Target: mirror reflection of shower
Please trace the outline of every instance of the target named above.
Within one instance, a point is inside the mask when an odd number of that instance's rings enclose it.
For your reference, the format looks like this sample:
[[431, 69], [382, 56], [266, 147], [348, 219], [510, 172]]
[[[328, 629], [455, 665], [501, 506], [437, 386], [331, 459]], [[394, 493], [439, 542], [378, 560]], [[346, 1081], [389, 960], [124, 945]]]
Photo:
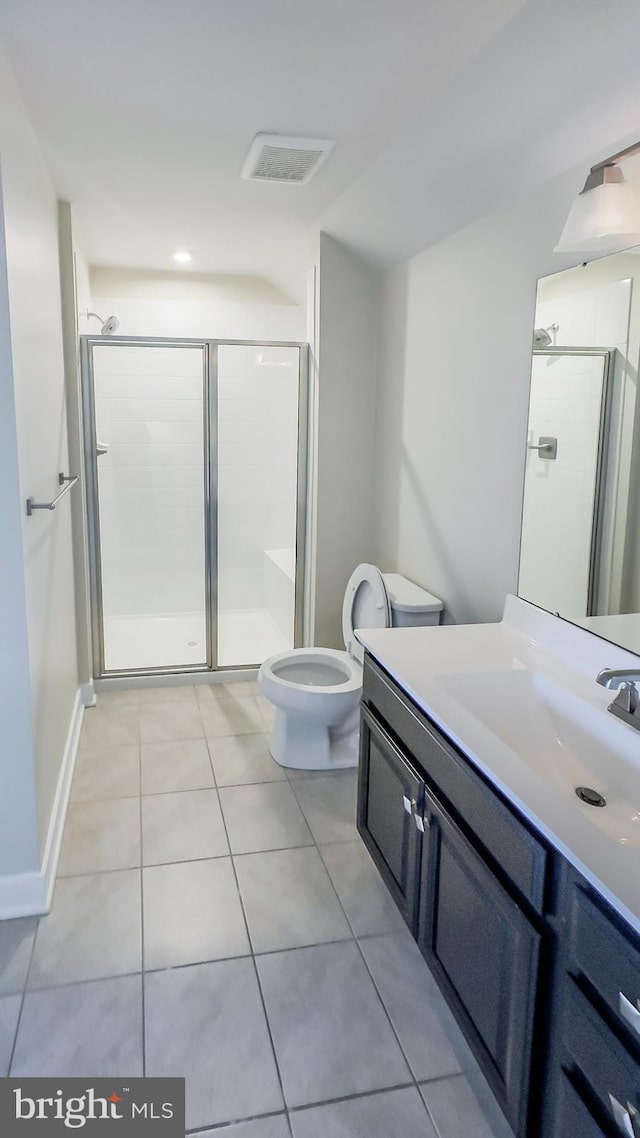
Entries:
[[538, 350], [546, 348], [552, 345], [556, 346], [556, 335], [559, 329], [559, 324], [556, 321], [546, 328], [538, 328], [534, 329], [533, 338], [533, 348]]
[[98, 314], [92, 311], [86, 310], [86, 314], [87, 318], [95, 317], [101, 322], [100, 335], [105, 336], [113, 335], [119, 327], [119, 320], [115, 315], [111, 315], [105, 320]]

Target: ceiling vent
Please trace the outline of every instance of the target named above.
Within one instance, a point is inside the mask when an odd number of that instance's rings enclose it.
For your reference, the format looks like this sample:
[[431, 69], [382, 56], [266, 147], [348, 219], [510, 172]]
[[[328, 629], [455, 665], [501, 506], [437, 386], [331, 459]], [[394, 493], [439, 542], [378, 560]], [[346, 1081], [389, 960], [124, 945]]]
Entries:
[[250, 148], [241, 173], [242, 179], [297, 184], [307, 183], [315, 174], [336, 144], [333, 140], [285, 136], [276, 134], [260, 133], [255, 138]]

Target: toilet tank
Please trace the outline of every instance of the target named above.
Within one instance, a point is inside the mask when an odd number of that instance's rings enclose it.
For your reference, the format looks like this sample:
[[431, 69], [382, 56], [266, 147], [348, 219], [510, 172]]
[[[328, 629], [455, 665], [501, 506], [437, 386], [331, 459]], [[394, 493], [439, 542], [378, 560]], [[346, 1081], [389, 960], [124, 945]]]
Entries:
[[392, 627], [406, 627], [439, 625], [444, 602], [399, 573], [382, 573], [389, 599], [392, 619]]

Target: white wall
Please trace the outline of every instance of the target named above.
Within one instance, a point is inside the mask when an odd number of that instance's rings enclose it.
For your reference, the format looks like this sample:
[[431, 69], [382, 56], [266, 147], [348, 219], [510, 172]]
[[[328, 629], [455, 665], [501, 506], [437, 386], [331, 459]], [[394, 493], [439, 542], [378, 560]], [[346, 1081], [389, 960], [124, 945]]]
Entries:
[[[215, 278], [205, 278], [186, 272], [182, 275], [91, 268], [91, 308], [104, 318], [114, 312], [120, 320], [118, 335], [127, 335], [300, 341], [305, 339], [305, 313], [303, 307], [291, 303], [261, 279], [237, 277], [233, 288], [229, 277], [218, 283]], [[94, 318], [87, 320], [82, 304], [80, 314], [80, 332], [99, 333], [99, 322]]]
[[61, 296], [69, 460], [70, 466], [81, 478], [73, 492], [70, 501], [73, 548], [78, 676], [87, 700], [93, 697], [91, 685], [93, 674], [91, 643], [91, 622], [84, 456], [82, 428], [82, 405], [80, 385], [80, 367], [78, 343], [78, 298], [84, 294], [88, 297], [88, 275], [82, 255], [75, 250], [71, 204], [59, 200], [58, 209]]
[[359, 562], [372, 560], [374, 516], [378, 506], [372, 482], [372, 465], [374, 460], [375, 370], [375, 335], [377, 319], [377, 278], [357, 256], [326, 234], [321, 234], [316, 268], [317, 322], [315, 353], [317, 392], [316, 489], [315, 644], [343, 648], [341, 613], [344, 590], [352, 570]]
[[516, 591], [532, 337], [537, 279], [577, 261], [552, 253], [579, 177], [574, 170], [518, 202], [471, 225], [386, 274], [383, 283], [380, 323], [376, 451], [377, 561], [386, 569], [398, 570], [443, 598], [446, 621], [461, 622], [499, 620], [507, 592]]
[[[4, 490], [0, 498], [0, 694], [0, 877], [38, 870], [39, 852], [31, 707], [31, 689], [29, 667], [22, 525], [23, 509], [18, 467], [18, 456], [11, 349], [4, 227], [0, 225], [0, 478]], [[0, 180], [0, 208], [2, 204], [2, 186]]]
[[[24, 502], [29, 495], [44, 501], [58, 492], [57, 472], [69, 473], [68, 461], [59, 275], [57, 199], [5, 58], [0, 55], [0, 148], [6, 259], [0, 274], [8, 302], [9, 324], [4, 309], [2, 320], [3, 380], [3, 431], [6, 435], [1, 452], [4, 520], [3, 563], [6, 556], [8, 593], [2, 595], [2, 604], [10, 606], [7, 621], [1, 620], [3, 635], [12, 636], [3, 653], [2, 695], [15, 705], [8, 718], [14, 744], [2, 747], [0, 769], [7, 792], [0, 793], [1, 811], [10, 803], [10, 815], [0, 829], [0, 872], [37, 869], [47, 839], [78, 684], [76, 651], [70, 511], [68, 499], [58, 510], [26, 517]], [[24, 690], [26, 656], [23, 588], [25, 592], [32, 724], [27, 721], [27, 696]], [[24, 584], [19, 586], [16, 511], [22, 518], [22, 549]], [[33, 802], [28, 783], [35, 778], [37, 790], [38, 840], [33, 833]], [[15, 461], [16, 441], [19, 466], [19, 489], [16, 483]], [[11, 413], [11, 381], [15, 396], [15, 421]]]

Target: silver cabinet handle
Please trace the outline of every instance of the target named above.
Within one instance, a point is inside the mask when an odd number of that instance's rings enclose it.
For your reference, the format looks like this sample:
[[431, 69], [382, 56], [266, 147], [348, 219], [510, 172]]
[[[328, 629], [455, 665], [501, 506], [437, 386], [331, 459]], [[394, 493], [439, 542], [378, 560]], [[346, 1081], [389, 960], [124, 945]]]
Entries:
[[636, 1138], [636, 1133], [632, 1119], [634, 1116], [637, 1117], [637, 1110], [628, 1102], [626, 1108], [611, 1094], [609, 1094], [611, 1109], [614, 1118], [622, 1133], [629, 1138]]
[[421, 815], [416, 812], [417, 803], [417, 799], [409, 799], [405, 794], [403, 797], [403, 805], [404, 809], [407, 814], [413, 815], [416, 826], [419, 832], [424, 833], [425, 829], [425, 823]]
[[621, 992], [619, 992], [618, 1001], [618, 1006], [619, 1012], [622, 1017], [635, 1033], [640, 1036], [640, 1001], [636, 1001], [636, 1006]]

